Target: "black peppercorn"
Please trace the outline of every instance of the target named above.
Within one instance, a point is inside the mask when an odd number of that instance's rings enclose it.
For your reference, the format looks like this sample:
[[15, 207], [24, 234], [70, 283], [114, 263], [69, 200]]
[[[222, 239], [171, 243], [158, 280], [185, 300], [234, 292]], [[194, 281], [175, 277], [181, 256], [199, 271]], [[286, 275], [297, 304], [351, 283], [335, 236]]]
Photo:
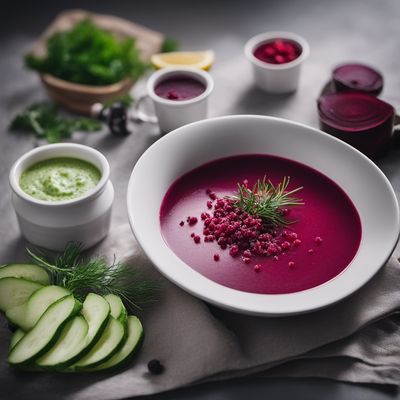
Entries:
[[160, 361], [156, 359], [152, 359], [154, 360], [149, 361], [147, 365], [148, 369], [151, 374], [156, 375], [160, 374], [164, 371], [164, 367], [160, 362]]

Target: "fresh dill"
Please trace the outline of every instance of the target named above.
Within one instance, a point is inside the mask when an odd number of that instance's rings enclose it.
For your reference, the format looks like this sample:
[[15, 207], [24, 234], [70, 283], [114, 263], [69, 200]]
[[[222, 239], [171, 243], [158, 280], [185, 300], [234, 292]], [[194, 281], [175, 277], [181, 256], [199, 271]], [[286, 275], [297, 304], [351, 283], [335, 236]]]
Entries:
[[253, 188], [248, 188], [246, 184], [238, 183], [238, 192], [233, 196], [227, 197], [233, 200], [235, 206], [253, 216], [261, 218], [265, 224], [275, 227], [280, 226], [286, 226], [291, 223], [285, 216], [283, 210], [286, 207], [304, 205], [302, 199], [292, 196], [303, 188], [299, 187], [292, 190], [287, 191], [290, 181], [290, 177], [284, 177], [279, 184], [275, 185], [264, 176], [262, 180], [258, 179]]
[[155, 295], [158, 290], [158, 286], [155, 282], [143, 279], [140, 273], [132, 267], [124, 263], [118, 262], [114, 259], [110, 266], [104, 257], [99, 257], [88, 259], [83, 258], [81, 254], [82, 247], [79, 243], [73, 242], [69, 242], [62, 253], [52, 256], [36, 249], [34, 251], [27, 249], [28, 253], [34, 262], [48, 271], [51, 278], [52, 284], [61, 286], [71, 291], [78, 300], [83, 301], [87, 294], [93, 292], [100, 295], [113, 294], [120, 296], [128, 308], [132, 308], [141, 309], [141, 307], [155, 301]]

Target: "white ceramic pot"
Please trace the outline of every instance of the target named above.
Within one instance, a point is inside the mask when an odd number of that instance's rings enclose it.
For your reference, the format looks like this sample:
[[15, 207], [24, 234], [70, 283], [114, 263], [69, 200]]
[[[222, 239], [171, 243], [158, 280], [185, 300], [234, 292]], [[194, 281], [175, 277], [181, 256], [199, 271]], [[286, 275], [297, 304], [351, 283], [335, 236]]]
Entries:
[[[297, 88], [302, 64], [309, 54], [309, 46], [305, 39], [295, 33], [278, 31], [273, 31], [260, 34], [253, 37], [246, 43], [244, 51], [247, 58], [251, 64], [253, 69], [254, 78], [256, 86], [265, 91], [276, 94], [294, 92]], [[254, 56], [254, 52], [257, 47], [265, 43], [278, 38], [294, 41], [301, 49], [301, 54], [293, 61], [281, 64], [271, 64], [260, 60]]]
[[[66, 144], [62, 143], [43, 146], [32, 150], [20, 157], [11, 168], [9, 179], [12, 190], [12, 201], [23, 236], [32, 244], [52, 250], [62, 250], [69, 241], [76, 241], [82, 243], [83, 248], [88, 248], [94, 245], [104, 238], [108, 233], [114, 194], [113, 185], [109, 179], [110, 167], [105, 157], [98, 151], [90, 147], [77, 144]], [[57, 202], [38, 200], [24, 192], [20, 187], [19, 182], [22, 172], [34, 164], [44, 160], [59, 157], [69, 157], [84, 160], [96, 166], [101, 171], [101, 178], [97, 185], [82, 196], [77, 198]]]
[[[141, 120], [146, 121], [158, 122], [161, 132], [166, 133], [179, 127], [195, 121], [203, 119], [207, 117], [207, 105], [209, 96], [213, 90], [214, 85], [212, 77], [205, 71], [193, 68], [164, 68], [153, 73], [150, 77], [147, 83], [147, 95], [138, 100], [137, 107], [138, 115]], [[175, 77], [191, 78], [197, 80], [205, 86], [205, 91], [198, 96], [187, 100], [171, 100], [160, 97], [155, 93], [155, 89], [160, 82]], [[143, 99], [148, 97], [153, 101], [156, 116], [148, 116], [141, 108], [141, 103]]]

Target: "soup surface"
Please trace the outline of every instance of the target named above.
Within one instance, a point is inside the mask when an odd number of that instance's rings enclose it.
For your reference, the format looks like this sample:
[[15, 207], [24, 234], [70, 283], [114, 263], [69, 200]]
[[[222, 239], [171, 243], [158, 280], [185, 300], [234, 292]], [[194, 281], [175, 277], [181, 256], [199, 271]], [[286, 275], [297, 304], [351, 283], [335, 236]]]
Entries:
[[[279, 294], [296, 292], [312, 288], [330, 280], [342, 272], [351, 262], [358, 250], [361, 238], [361, 223], [358, 213], [350, 199], [342, 189], [329, 178], [317, 171], [300, 163], [283, 158], [266, 155], [244, 155], [215, 160], [185, 174], [172, 184], [165, 196], [160, 209], [160, 221], [163, 237], [169, 247], [189, 266], [206, 277], [222, 285], [241, 291], [266, 294]], [[285, 176], [291, 179], [287, 190], [303, 187], [296, 195], [302, 199], [304, 204], [290, 208], [288, 219], [293, 222], [286, 227], [275, 229], [275, 234], [280, 235], [285, 231], [295, 235], [296, 243], [292, 240], [286, 251], [282, 249], [280, 256], [252, 254], [245, 263], [243, 256], [232, 257], [229, 244], [225, 250], [215, 241], [209, 242], [204, 240], [202, 213], [212, 213], [217, 200], [213, 201], [210, 209], [210, 192], [216, 194], [220, 199], [237, 193], [237, 184], [247, 180], [249, 188], [265, 176], [276, 186]], [[199, 236], [200, 240], [193, 241], [194, 236]], [[192, 217], [190, 224], [188, 216]], [[193, 217], [198, 219], [194, 222]]]

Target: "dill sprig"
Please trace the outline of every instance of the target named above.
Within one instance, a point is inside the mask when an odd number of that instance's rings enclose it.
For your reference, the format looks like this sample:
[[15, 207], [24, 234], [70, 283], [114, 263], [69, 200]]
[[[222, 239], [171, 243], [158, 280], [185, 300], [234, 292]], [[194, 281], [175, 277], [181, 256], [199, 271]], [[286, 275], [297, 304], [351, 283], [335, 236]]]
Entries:
[[142, 306], [155, 301], [155, 294], [158, 290], [158, 286], [155, 282], [143, 279], [139, 272], [130, 266], [124, 263], [118, 262], [114, 259], [111, 266], [104, 257], [98, 257], [90, 259], [85, 259], [81, 256], [82, 248], [81, 244], [74, 242], [69, 242], [62, 253], [54, 257], [37, 249], [34, 251], [27, 249], [28, 253], [34, 262], [48, 271], [51, 278], [52, 284], [62, 286], [71, 291], [82, 302], [88, 293], [93, 292], [100, 295], [113, 294], [120, 296], [128, 308], [132, 308], [141, 309]]
[[292, 190], [287, 191], [290, 181], [290, 177], [285, 176], [279, 184], [275, 185], [264, 176], [262, 180], [258, 179], [252, 189], [248, 188], [246, 184], [238, 183], [238, 191], [236, 195], [228, 197], [233, 200], [235, 206], [253, 216], [261, 218], [265, 225], [276, 227], [281, 226], [286, 226], [292, 222], [286, 219], [282, 211], [283, 207], [303, 205], [302, 199], [291, 196], [296, 192], [300, 191], [303, 187], [298, 187]]

